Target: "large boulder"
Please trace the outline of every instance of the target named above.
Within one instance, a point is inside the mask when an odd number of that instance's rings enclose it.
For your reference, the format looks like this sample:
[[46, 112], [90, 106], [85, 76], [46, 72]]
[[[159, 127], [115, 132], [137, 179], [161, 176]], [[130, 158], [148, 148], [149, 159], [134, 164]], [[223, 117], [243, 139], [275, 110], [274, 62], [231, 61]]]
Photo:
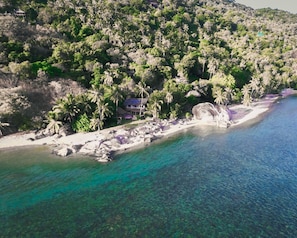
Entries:
[[216, 122], [218, 126], [229, 126], [231, 118], [229, 111], [226, 107], [218, 105], [216, 105], [216, 106], [211, 103], [207, 102], [203, 103], [200, 103], [196, 105], [192, 108], [192, 112], [194, 117], [194, 119], [209, 122]]
[[71, 148], [70, 150], [66, 145], [65, 147], [63, 147], [53, 151], [53, 153], [57, 155], [58, 156], [65, 157], [71, 154], [72, 152]]
[[92, 155], [96, 154], [96, 150], [97, 151], [99, 147], [102, 142], [100, 141], [98, 141], [94, 140], [96, 141], [91, 141], [87, 142], [80, 148], [79, 153], [87, 155]]
[[192, 113], [194, 117], [194, 119], [201, 120], [210, 121], [214, 121], [218, 115], [219, 114], [217, 109], [216, 109], [214, 105], [208, 102], [204, 102], [206, 103], [200, 103], [196, 105], [192, 108]]

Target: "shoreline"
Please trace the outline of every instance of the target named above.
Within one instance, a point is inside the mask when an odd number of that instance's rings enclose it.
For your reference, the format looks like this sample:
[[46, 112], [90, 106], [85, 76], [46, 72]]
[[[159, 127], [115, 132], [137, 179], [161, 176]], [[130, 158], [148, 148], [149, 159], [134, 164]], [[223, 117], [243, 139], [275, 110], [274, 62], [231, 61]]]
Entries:
[[[193, 119], [189, 120], [180, 119], [173, 121], [164, 120], [156, 121], [138, 121], [127, 124], [109, 128], [98, 131], [86, 133], [77, 133], [63, 137], [51, 136], [39, 139], [33, 139], [37, 136], [35, 132], [23, 132], [10, 135], [0, 138], [0, 151], [4, 149], [21, 147], [40, 146], [44, 145], [52, 147], [54, 153], [60, 156], [67, 156], [73, 154], [78, 154], [87, 155], [93, 157], [100, 162], [106, 162], [111, 161], [111, 154], [118, 154], [147, 146], [153, 142], [168, 138], [184, 131], [188, 131], [190, 128], [201, 127], [218, 127], [217, 122], [213, 121], [206, 121]], [[266, 95], [265, 97], [252, 103], [251, 106], [245, 106], [241, 104], [235, 105], [230, 105], [228, 108], [231, 114], [231, 125], [226, 131], [230, 128], [236, 128], [244, 125], [258, 118], [262, 115], [270, 110], [272, 106], [280, 97], [277, 95]]]

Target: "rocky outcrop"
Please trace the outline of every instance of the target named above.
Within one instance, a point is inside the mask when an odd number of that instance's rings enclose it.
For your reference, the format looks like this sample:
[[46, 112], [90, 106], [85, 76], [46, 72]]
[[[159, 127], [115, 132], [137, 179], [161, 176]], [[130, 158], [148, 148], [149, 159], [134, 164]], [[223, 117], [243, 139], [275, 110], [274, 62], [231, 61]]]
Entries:
[[207, 103], [202, 103], [198, 104], [192, 108], [192, 112], [194, 117], [194, 119], [203, 121], [211, 123], [215, 123], [220, 127], [228, 127], [231, 123], [231, 117], [229, 111], [226, 107], [218, 105], [213, 105], [212, 103], [206, 102]]
[[146, 145], [154, 141], [159, 135], [165, 129], [170, 127], [168, 121], [164, 120], [164, 121], [155, 122], [155, 121], [148, 122], [134, 128], [128, 129], [113, 130], [103, 136], [100, 136], [92, 138], [89, 141], [79, 142], [75, 144], [62, 144], [57, 146], [53, 151], [54, 154], [64, 157], [73, 154], [77, 153], [89, 156], [95, 159], [96, 161], [105, 163], [112, 160], [112, 156], [114, 152], [119, 150], [123, 145], [135, 144], [142, 145], [140, 144]]
[[214, 106], [213, 104], [207, 102], [205, 103], [200, 103], [193, 107], [192, 109], [192, 113], [194, 117], [194, 119], [201, 120], [213, 121], [218, 115], [218, 111], [217, 110]]
[[[102, 134], [99, 132], [94, 134], [84, 141], [78, 139], [75, 143], [69, 144], [65, 143], [64, 137], [55, 139], [57, 143], [62, 142], [54, 149], [53, 153], [60, 156], [66, 156], [77, 153], [92, 157], [97, 161], [105, 163], [111, 161], [114, 153], [122, 149], [122, 151], [135, 146], [145, 146], [151, 143], [158, 138], [162, 136], [163, 132], [168, 130], [173, 126], [179, 126], [187, 125], [191, 121], [184, 119], [170, 121], [166, 120], [154, 121], [150, 121], [132, 128], [123, 128], [116, 130], [111, 130]], [[194, 120], [202, 120], [211, 122], [215, 125], [227, 127], [230, 123], [230, 117], [227, 109], [223, 107], [217, 107], [210, 103], [202, 103], [195, 106], [193, 109]]]

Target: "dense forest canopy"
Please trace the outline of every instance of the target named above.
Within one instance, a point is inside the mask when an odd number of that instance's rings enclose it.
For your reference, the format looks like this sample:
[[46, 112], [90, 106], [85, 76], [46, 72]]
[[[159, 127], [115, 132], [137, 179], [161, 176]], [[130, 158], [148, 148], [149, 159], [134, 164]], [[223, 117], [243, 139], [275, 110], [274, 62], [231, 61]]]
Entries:
[[129, 97], [148, 97], [147, 114], [155, 117], [166, 118], [182, 117], [188, 115], [194, 105], [200, 102], [208, 101], [227, 105], [231, 103], [242, 102], [246, 104], [268, 93], [274, 93], [285, 87], [296, 87], [297, 79], [297, 51], [296, 46], [297, 16], [284, 11], [268, 9], [253, 10], [234, 1], [220, 0], [128, 0], [121, 1], [109, 0], [29, 0], [1, 0], [0, 5], [0, 86], [3, 90], [0, 94], [0, 123], [10, 125], [11, 130], [28, 129], [42, 127], [45, 119], [54, 131], [62, 125], [69, 124], [74, 131], [91, 131], [115, 124], [117, 120], [118, 108], [122, 107], [125, 99]]

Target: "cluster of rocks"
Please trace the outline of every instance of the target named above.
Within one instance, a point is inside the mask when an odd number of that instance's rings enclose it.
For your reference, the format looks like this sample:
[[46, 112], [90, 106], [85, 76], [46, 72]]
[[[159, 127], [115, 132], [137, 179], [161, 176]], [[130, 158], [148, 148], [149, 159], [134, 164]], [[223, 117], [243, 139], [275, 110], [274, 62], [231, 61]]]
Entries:
[[156, 121], [147, 122], [134, 128], [129, 129], [125, 128], [118, 130], [111, 130], [103, 136], [103, 133], [98, 132], [97, 136], [86, 141], [82, 141], [70, 144], [64, 144], [58, 145], [54, 148], [53, 153], [59, 156], [65, 157], [66, 156], [77, 153], [90, 156], [94, 158], [99, 162], [107, 162], [111, 161], [113, 156], [114, 152], [128, 148], [130, 144], [137, 145], [146, 145], [150, 143], [156, 139], [161, 135], [162, 131], [170, 127], [170, 122], [163, 120], [165, 121], [154, 122]]
[[[183, 125], [188, 123], [188, 120], [175, 120], [173, 121], [163, 120], [157, 121], [150, 121], [134, 127], [115, 130], [104, 131], [93, 134], [87, 139], [83, 135], [84, 139], [80, 138], [78, 142], [66, 143], [59, 139], [63, 136], [66, 136], [66, 129], [62, 134], [54, 135], [56, 138], [56, 146], [53, 151], [54, 154], [65, 157], [66, 156], [77, 153], [93, 157], [100, 162], [107, 162], [111, 161], [114, 153], [121, 150], [125, 150], [133, 146], [147, 145], [156, 139], [162, 136], [162, 132], [169, 129], [173, 125]], [[210, 103], [202, 103], [195, 106], [192, 111], [193, 111], [194, 119], [199, 120], [207, 120], [218, 123], [218, 126], [228, 126], [231, 118], [227, 109], [221, 107], [217, 107]], [[46, 131], [36, 135], [36, 138], [47, 136], [47, 132]]]

